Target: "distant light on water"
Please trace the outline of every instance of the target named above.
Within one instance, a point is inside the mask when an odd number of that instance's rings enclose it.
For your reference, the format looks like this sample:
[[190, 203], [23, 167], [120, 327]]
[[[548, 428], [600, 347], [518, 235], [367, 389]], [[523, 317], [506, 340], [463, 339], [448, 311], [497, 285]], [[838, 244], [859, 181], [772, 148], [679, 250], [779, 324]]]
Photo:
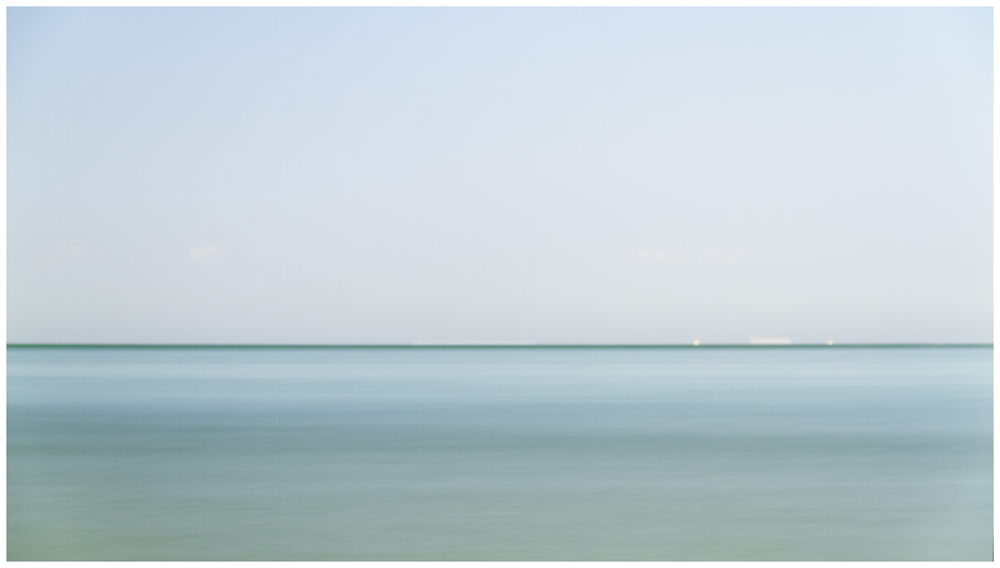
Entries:
[[750, 338], [749, 343], [752, 345], [790, 345], [792, 341], [788, 338], [772, 338], [767, 337], [763, 338]]

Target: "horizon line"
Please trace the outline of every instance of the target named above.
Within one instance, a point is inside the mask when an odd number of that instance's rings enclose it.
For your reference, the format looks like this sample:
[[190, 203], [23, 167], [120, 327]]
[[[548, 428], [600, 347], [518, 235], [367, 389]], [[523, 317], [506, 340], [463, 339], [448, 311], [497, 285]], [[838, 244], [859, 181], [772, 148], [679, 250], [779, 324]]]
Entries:
[[594, 348], [613, 349], [617, 348], [648, 349], [664, 348], [679, 349], [728, 348], [769, 349], [794, 348], [916, 348], [939, 347], [993, 347], [993, 343], [829, 343], [771, 344], [727, 343], [694, 343], [674, 344], [634, 343], [533, 343], [521, 342], [473, 343], [417, 342], [415, 343], [358, 344], [346, 343], [342, 344], [214, 343], [6, 343], [7, 348], [180, 348], [221, 349], [230, 348], [251, 349], [255, 348], [324, 349], [377, 349], [381, 348], [428, 349], [450, 348], [481, 349], [502, 348], [511, 349], [564, 348]]

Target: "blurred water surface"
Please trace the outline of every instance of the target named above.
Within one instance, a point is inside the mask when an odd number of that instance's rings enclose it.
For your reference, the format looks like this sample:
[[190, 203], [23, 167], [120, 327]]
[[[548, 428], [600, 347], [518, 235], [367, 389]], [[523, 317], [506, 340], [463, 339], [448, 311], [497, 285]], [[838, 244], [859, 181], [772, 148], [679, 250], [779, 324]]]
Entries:
[[9, 560], [768, 560], [991, 560], [993, 552], [993, 414], [992, 347], [738, 348], [70, 348], [10, 347], [7, 351], [7, 552]]

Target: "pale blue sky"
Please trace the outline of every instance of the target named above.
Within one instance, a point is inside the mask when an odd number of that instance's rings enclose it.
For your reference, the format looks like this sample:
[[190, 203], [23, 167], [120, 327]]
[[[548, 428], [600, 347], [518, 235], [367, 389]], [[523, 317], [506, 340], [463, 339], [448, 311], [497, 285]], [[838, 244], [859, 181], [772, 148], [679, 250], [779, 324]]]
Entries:
[[993, 9], [7, 9], [7, 330], [9, 342], [356, 343], [465, 342], [622, 343], [746, 343], [750, 337], [789, 337], [795, 342], [992, 342]]

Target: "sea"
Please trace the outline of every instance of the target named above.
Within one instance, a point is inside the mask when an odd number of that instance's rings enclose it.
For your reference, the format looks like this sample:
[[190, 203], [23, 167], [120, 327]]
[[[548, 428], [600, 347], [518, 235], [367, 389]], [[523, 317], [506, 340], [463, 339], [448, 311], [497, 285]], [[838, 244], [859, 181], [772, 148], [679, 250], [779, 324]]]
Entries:
[[535, 347], [208, 347], [8, 346], [7, 351], [7, 560], [359, 560], [578, 561], [629, 560], [991, 560], [993, 556], [993, 347], [985, 346]]

